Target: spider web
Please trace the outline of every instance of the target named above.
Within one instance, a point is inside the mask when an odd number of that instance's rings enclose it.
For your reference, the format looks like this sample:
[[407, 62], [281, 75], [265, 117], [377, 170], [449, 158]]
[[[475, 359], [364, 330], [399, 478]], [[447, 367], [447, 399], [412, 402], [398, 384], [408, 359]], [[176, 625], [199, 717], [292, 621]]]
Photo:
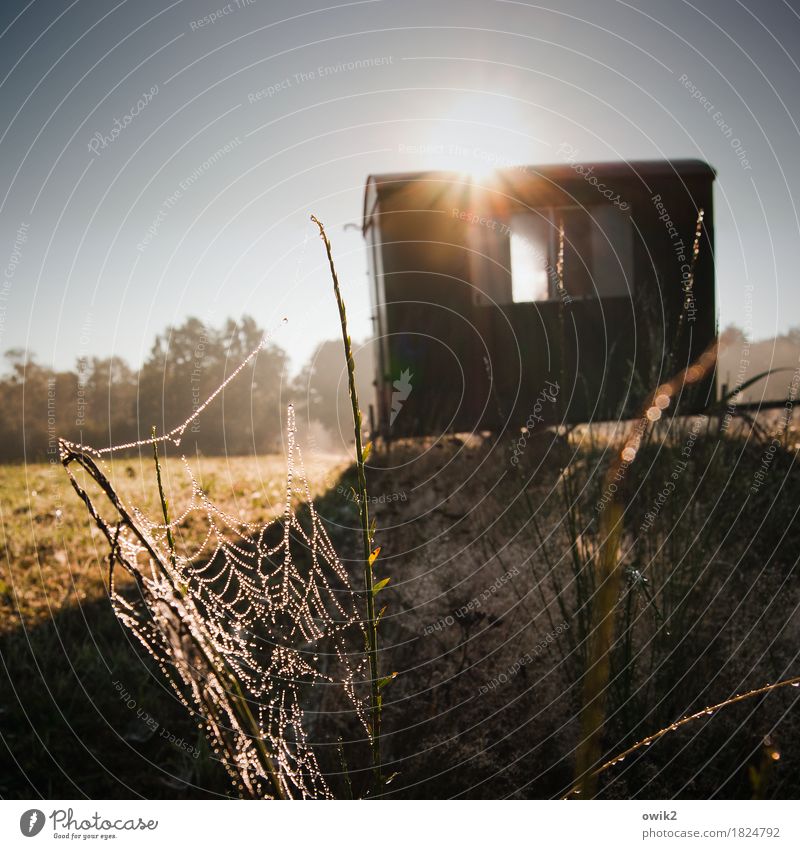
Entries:
[[[283, 516], [263, 524], [243, 522], [217, 507], [196, 479], [185, 456], [181, 459], [192, 490], [188, 508], [167, 523], [152, 521], [138, 506], [125, 504], [109, 480], [105, 458], [116, 452], [167, 443], [179, 446], [185, 430], [262, 349], [263, 341], [185, 422], [162, 437], [98, 449], [59, 440], [60, 457], [75, 490], [109, 544], [109, 595], [117, 618], [130, 629], [157, 662], [181, 701], [202, 724], [216, 756], [223, 762], [242, 795], [273, 798], [333, 798], [308, 735], [307, 705], [315, 698], [320, 716], [324, 705], [334, 700], [337, 714], [351, 714], [370, 737], [361, 686], [368, 684], [364, 631], [355, 592], [312, 501], [296, 431], [293, 406], [288, 406], [286, 496]], [[197, 550], [180, 552], [174, 544], [174, 531], [198, 514], [208, 530]], [[73, 472], [73, 463], [85, 471], [113, 509], [113, 519], [106, 518]], [[114, 564], [122, 566], [136, 582], [137, 598], [129, 600], [115, 590]], [[307, 507], [303, 522], [292, 504], [297, 498]]]

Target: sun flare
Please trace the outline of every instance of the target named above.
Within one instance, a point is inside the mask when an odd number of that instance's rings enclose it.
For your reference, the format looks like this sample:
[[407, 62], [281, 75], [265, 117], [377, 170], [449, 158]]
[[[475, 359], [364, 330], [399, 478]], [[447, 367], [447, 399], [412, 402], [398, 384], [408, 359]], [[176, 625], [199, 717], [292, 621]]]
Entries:
[[422, 147], [421, 165], [424, 169], [452, 171], [462, 174], [464, 178], [484, 182], [497, 169], [522, 163], [531, 156], [532, 141], [526, 132], [518, 103], [510, 98], [501, 98], [478, 92], [463, 97], [433, 125]]

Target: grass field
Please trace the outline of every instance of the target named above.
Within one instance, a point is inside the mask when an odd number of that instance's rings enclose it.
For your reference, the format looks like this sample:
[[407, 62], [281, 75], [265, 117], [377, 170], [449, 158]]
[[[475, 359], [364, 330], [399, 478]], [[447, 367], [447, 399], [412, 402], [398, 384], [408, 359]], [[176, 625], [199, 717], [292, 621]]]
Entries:
[[[210, 756], [203, 738], [157, 672], [113, 614], [107, 595], [108, 570], [107, 545], [72, 489], [61, 464], [0, 466], [0, 513], [3, 553], [0, 575], [0, 646], [5, 682], [2, 701], [3, 767], [0, 771], [1, 796], [98, 797], [140, 795], [171, 796], [208, 792], [231, 793], [228, 778]], [[191, 468], [208, 495], [227, 513], [248, 522], [263, 522], [283, 511], [286, 490], [286, 465], [284, 456], [272, 455], [254, 458], [193, 458]], [[152, 459], [142, 458], [110, 463], [110, 478], [122, 498], [156, 519], [160, 510]], [[176, 514], [190, 494], [189, 480], [179, 458], [163, 460], [165, 486]], [[344, 466], [340, 457], [322, 456], [307, 463], [308, 482], [314, 495], [328, 489]], [[181, 527], [179, 545], [197, 545], [207, 530], [198, 522]], [[131, 582], [117, 569], [117, 579], [122, 588]]]
[[[573, 782], [597, 534], [597, 505], [602, 502], [613, 434], [584, 428], [556, 437], [550, 430], [529, 436], [521, 452], [515, 436], [475, 435], [405, 441], [375, 452], [368, 468], [369, 493], [381, 552], [378, 575], [392, 577], [381, 627], [380, 669], [399, 674], [385, 693], [383, 753], [387, 771], [400, 773], [386, 792], [400, 797], [551, 797], [565, 793]], [[800, 494], [795, 425], [774, 444], [745, 430], [723, 432], [709, 419], [698, 429], [690, 420], [667, 426], [644, 445], [620, 488], [625, 517], [603, 752], [608, 756], [686, 715], [743, 691], [798, 674]], [[4, 746], [0, 794], [7, 797], [187, 797], [231, 795], [231, 783], [161, 676], [113, 614], [106, 595], [107, 550], [59, 465], [1, 468], [3, 549], [0, 653], [6, 679], [0, 724]], [[788, 688], [723, 710], [662, 739], [603, 776], [600, 793], [617, 798], [795, 797], [800, 790], [799, 690]], [[283, 457], [193, 459], [192, 468], [213, 500], [230, 515], [259, 523], [282, 512], [286, 487]], [[339, 458], [321, 456], [308, 466], [309, 482], [338, 552], [346, 562], [359, 558], [359, 523], [351, 490], [355, 471]], [[156, 518], [159, 510], [151, 460], [114, 462], [110, 474], [120, 494]], [[180, 462], [172, 457], [164, 462], [166, 487], [175, 516], [190, 492]], [[197, 544], [205, 530], [200, 523], [180, 527], [178, 545]], [[675, 483], [664, 498], [665, 480]]]

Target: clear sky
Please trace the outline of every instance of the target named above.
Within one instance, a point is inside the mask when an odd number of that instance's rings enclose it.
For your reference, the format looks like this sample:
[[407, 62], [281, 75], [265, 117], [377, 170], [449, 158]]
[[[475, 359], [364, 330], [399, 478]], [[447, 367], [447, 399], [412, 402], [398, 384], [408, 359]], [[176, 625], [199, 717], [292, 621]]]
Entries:
[[314, 211], [330, 229], [356, 339], [370, 330], [365, 256], [361, 234], [345, 225], [360, 221], [364, 179], [371, 173], [429, 168], [479, 169], [489, 162], [534, 164], [557, 161], [557, 147], [566, 141], [586, 160], [700, 157], [718, 168], [716, 203], [717, 279], [721, 324], [736, 322], [760, 339], [800, 323], [800, 221], [796, 199], [800, 197], [800, 3], [777, 0], [564, 0], [547, 4], [491, 0], [371, 0], [333, 5], [307, 0], [176, 0], [85, 0], [0, 4], [0, 349], [27, 347], [44, 363], [67, 367], [80, 355], [119, 355], [138, 366], [157, 332], [191, 314], [212, 322], [247, 312], [274, 333], [297, 369], [321, 339], [336, 337], [338, 324], [321, 245], [307, 216]]

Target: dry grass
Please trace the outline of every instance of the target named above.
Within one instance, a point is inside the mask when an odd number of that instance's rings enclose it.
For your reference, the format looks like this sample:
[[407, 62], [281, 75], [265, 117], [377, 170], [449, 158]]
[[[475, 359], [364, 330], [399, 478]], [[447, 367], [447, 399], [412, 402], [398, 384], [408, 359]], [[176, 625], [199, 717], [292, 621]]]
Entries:
[[[0, 575], [0, 634], [23, 625], [33, 627], [68, 605], [77, 605], [106, 596], [107, 546], [72, 490], [61, 464], [0, 465], [0, 514], [3, 554]], [[285, 496], [285, 459], [277, 454], [257, 457], [192, 458], [192, 470], [212, 499], [228, 514], [249, 522], [262, 522], [282, 512]], [[126, 504], [135, 504], [156, 521], [161, 511], [151, 455], [111, 462], [109, 479]], [[173, 513], [178, 515], [190, 496], [190, 484], [180, 458], [163, 460], [165, 486]], [[306, 463], [313, 494], [320, 494], [332, 485], [345, 464], [341, 457], [321, 454]], [[207, 528], [189, 523], [181, 528], [178, 544], [190, 547], [201, 542]]]

